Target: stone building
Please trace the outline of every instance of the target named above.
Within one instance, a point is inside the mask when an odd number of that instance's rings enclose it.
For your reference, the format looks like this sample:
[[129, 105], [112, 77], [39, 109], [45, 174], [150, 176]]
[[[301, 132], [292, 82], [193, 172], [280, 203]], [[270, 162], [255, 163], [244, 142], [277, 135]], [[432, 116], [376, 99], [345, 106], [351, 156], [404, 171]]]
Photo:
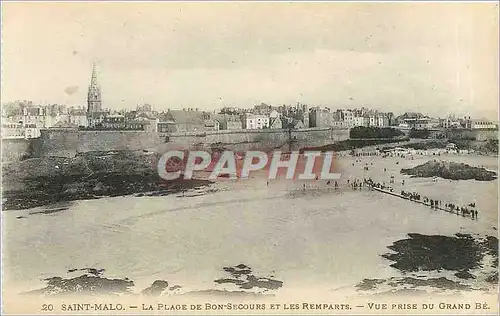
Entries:
[[311, 109], [309, 113], [309, 126], [306, 127], [329, 127], [333, 125], [334, 117], [334, 113], [331, 112], [326, 109], [318, 108], [320, 107], [311, 108]]
[[222, 114], [218, 113], [220, 114], [214, 114], [212, 117], [218, 121], [219, 125], [219, 130], [238, 130], [242, 129], [242, 120], [240, 115], [232, 114]]
[[219, 122], [214, 118], [214, 114], [208, 112], [191, 109], [185, 109], [181, 110], [168, 110], [162, 118], [160, 122], [161, 128], [162, 130], [167, 129], [173, 132], [198, 132], [218, 130], [219, 128]]
[[246, 113], [243, 117], [243, 129], [264, 129], [269, 128], [269, 124], [270, 120], [269, 116], [256, 114]]

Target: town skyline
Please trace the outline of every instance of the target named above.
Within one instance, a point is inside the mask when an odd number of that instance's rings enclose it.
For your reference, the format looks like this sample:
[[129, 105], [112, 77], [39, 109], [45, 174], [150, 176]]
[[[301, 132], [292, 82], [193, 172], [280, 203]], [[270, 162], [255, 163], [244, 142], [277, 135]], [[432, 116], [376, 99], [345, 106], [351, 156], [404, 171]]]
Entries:
[[[225, 107], [249, 108], [260, 103], [276, 105], [297, 103], [341, 109], [365, 107], [394, 113], [419, 112], [436, 117], [444, 117], [450, 114], [498, 118], [498, 37], [493, 26], [498, 25], [497, 8], [493, 3], [474, 4], [435, 4], [422, 6], [418, 4], [323, 4], [306, 5], [300, 4], [213, 4], [209, 7], [199, 3], [153, 4], [37, 4], [15, 3], [4, 5], [7, 14], [4, 21], [2, 102], [27, 99], [40, 104], [64, 104], [70, 106], [85, 106], [92, 62], [97, 61], [104, 108], [133, 110], [138, 104], [151, 103], [156, 110], [191, 108], [212, 111]], [[260, 17], [265, 12], [282, 13], [273, 20]], [[242, 17], [255, 17], [259, 23], [246, 22]], [[30, 49], [44, 41], [43, 51]], [[117, 10], [116, 18], [110, 19], [109, 10]], [[440, 19], [431, 22], [431, 15]]]

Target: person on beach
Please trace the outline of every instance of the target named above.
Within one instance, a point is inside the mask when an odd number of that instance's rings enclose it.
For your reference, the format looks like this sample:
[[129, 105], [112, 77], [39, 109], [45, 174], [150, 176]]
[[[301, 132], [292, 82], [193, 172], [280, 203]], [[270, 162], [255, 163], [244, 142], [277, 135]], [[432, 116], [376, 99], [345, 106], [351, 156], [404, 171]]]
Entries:
[[336, 180], [334, 184], [335, 188], [336, 190], [338, 187], [338, 183]]
[[307, 189], [306, 188], [306, 184], [304, 182], [303, 186], [303, 190]]

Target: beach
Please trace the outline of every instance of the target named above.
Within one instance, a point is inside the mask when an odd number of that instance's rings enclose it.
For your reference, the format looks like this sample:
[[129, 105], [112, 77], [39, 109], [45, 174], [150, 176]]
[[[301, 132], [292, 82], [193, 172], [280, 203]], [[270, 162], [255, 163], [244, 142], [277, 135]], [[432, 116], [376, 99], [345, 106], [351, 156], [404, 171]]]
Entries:
[[[452, 282], [448, 290], [424, 285], [423, 290], [453, 292], [457, 284], [479, 291], [489, 291], [497, 286], [485, 279], [497, 269], [487, 266], [468, 269], [475, 279], [465, 279], [455, 276], [456, 270], [405, 272], [390, 266], [393, 262], [382, 256], [392, 251], [387, 247], [400, 240], [408, 239], [410, 234], [452, 236], [466, 234], [478, 239], [497, 235], [497, 197], [498, 181], [457, 180], [414, 178], [399, 173], [400, 168], [408, 168], [436, 159], [463, 162], [497, 171], [497, 159], [493, 157], [465, 155], [421, 156], [396, 158], [340, 156], [337, 161], [342, 174], [338, 189], [322, 180], [299, 181], [271, 180], [268, 185], [262, 174], [257, 173], [247, 180], [223, 180], [209, 186], [178, 194], [163, 196], [134, 195], [74, 201], [58, 212], [40, 213], [41, 208], [2, 212], [4, 247], [4, 288], [20, 293], [43, 288], [48, 283], [42, 279], [54, 277], [70, 278], [75, 276], [74, 269], [92, 268], [104, 269], [103, 277], [134, 280], [130, 292], [139, 293], [158, 279], [179, 286], [172, 293], [180, 294], [199, 291], [243, 291], [281, 295], [311, 291], [331, 294], [338, 292], [360, 295], [387, 292], [387, 288], [374, 288], [367, 292], [361, 285], [366, 279], [401, 281], [403, 277], [430, 280], [444, 277]], [[432, 209], [426, 206], [368, 189], [353, 190], [346, 182], [369, 177], [376, 181], [389, 183], [391, 174], [395, 177], [394, 191], [406, 190], [458, 204], [476, 202], [479, 215], [477, 220]], [[230, 281], [230, 267], [245, 265], [258, 278], [267, 279], [269, 284], [281, 284], [270, 288], [256, 286], [245, 289], [237, 280]], [[406, 288], [405, 282], [388, 288], [399, 290]]]

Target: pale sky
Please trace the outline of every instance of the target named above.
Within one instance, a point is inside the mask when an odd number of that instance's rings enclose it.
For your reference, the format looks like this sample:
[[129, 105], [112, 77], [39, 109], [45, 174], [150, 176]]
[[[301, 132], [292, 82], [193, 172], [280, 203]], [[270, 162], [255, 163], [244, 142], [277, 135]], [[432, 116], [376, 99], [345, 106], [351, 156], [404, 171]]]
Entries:
[[498, 117], [498, 46], [498, 3], [484, 3], [261, 3], [171, 3], [161, 2], [139, 3], [8, 3], [2, 2], [2, 102], [19, 99], [37, 102], [85, 106], [93, 60], [97, 62], [103, 98], [103, 107], [113, 109], [133, 109], [137, 104], [150, 103], [157, 110], [190, 107], [211, 110], [225, 106], [250, 107], [261, 102], [276, 105], [298, 102], [335, 108], [369, 107], [393, 112], [418, 111], [441, 117], [449, 113], [494, 119]]

